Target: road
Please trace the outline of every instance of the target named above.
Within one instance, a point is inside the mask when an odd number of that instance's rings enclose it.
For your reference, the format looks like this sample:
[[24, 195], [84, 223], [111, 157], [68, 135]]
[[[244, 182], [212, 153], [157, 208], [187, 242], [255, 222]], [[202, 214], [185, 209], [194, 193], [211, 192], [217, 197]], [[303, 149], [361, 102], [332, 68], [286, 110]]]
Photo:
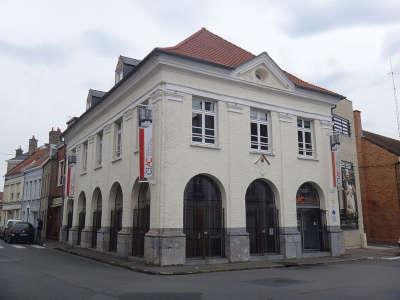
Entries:
[[330, 265], [296, 268], [287, 268], [189, 275], [167, 276], [158, 276], [138, 273], [43, 247], [27, 245], [9, 245], [0, 240], [0, 299], [75, 299], [103, 300], [120, 299], [167, 299], [171, 300], [184, 299], [259, 299], [267, 300], [278, 299], [381, 299], [400, 299], [400, 260], [372, 260]]

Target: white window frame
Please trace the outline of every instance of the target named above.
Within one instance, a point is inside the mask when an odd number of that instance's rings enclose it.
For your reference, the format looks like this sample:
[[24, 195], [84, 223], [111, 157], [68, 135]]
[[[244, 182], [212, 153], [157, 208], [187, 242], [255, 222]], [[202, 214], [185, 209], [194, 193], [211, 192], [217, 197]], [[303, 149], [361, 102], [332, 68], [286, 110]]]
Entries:
[[102, 166], [103, 160], [103, 148], [104, 136], [103, 131], [101, 131], [96, 134], [96, 162], [95, 164], [96, 168]]
[[[250, 108], [250, 150], [252, 151], [266, 153], [271, 153], [272, 148], [271, 137], [271, 115], [269, 111], [265, 111], [260, 109]], [[261, 136], [261, 129], [260, 131], [261, 124], [267, 126], [267, 136]], [[251, 132], [251, 127], [253, 123], [257, 125], [257, 135], [253, 135]], [[252, 142], [252, 137], [257, 137], [257, 142]], [[261, 138], [267, 138], [267, 143], [261, 141]], [[255, 119], [251, 116], [253, 111], [256, 115]], [[262, 120], [262, 115], [266, 115], [266, 120]], [[262, 149], [262, 147], [266, 147], [268, 149]], [[257, 148], [253, 148], [252, 146], [257, 146]]]
[[114, 122], [114, 153], [113, 155], [114, 159], [118, 159], [122, 157], [122, 136], [123, 126], [123, 122], [122, 118], [121, 118]]
[[82, 143], [82, 171], [87, 171], [88, 155], [88, 141], [86, 141]]
[[[60, 186], [64, 184], [65, 178], [65, 160], [60, 160], [58, 163], [58, 173], [57, 182], [57, 186]], [[46, 185], [46, 191], [47, 189], [47, 183]]]
[[[298, 156], [304, 158], [315, 158], [315, 151], [314, 132], [314, 128], [313, 120], [305, 118], [299, 117], [297, 119], [297, 134], [298, 152]], [[305, 138], [306, 132], [310, 132], [310, 143], [305, 143]], [[303, 141], [299, 141], [298, 137], [300, 131], [301, 132], [302, 140]], [[309, 128], [305, 126], [305, 122], [309, 122], [310, 125]], [[306, 144], [312, 145], [311, 146], [311, 148], [307, 149]], [[300, 147], [300, 143], [302, 143], [304, 147]], [[301, 122], [301, 126], [299, 126], [299, 121]], [[311, 154], [307, 154], [310, 153], [311, 151]]]
[[[201, 127], [191, 125], [191, 140], [192, 144], [213, 145], [217, 145], [217, 101], [208, 99], [196, 98], [192, 98], [192, 120], [193, 118], [193, 114], [200, 114], [202, 119]], [[206, 115], [214, 117], [214, 128], [205, 128], [205, 119]], [[193, 108], [194, 101], [201, 101], [201, 109], [197, 109]], [[207, 110], [205, 108], [205, 103], [212, 103], [213, 107], [213, 111]], [[215, 131], [213, 136], [204, 134], [206, 129]], [[193, 128], [201, 129], [201, 134], [193, 133]], [[207, 138], [209, 140], [214, 139], [214, 143], [206, 142]], [[201, 138], [201, 141], [194, 141], [193, 138]]]

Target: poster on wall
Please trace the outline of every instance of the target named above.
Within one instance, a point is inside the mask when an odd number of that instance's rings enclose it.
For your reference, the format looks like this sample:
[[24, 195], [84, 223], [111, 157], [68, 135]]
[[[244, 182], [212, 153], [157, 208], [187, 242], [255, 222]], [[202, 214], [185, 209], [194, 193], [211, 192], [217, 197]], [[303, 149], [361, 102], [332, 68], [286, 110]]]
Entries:
[[139, 181], [148, 181], [152, 178], [153, 174], [152, 146], [152, 117], [151, 110], [146, 106], [140, 106], [138, 110], [139, 128]]

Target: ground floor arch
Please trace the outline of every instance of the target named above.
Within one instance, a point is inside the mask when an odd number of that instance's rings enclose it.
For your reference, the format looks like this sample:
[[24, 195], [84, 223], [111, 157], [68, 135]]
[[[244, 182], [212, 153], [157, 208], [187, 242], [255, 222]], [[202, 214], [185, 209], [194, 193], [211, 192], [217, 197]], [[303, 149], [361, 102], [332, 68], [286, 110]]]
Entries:
[[116, 181], [112, 186], [110, 193], [110, 199], [109, 197], [110, 205], [110, 235], [109, 252], [117, 252], [118, 237], [118, 233], [122, 228], [122, 221], [123, 199], [123, 195], [121, 185]]
[[84, 192], [81, 192], [78, 198], [78, 219], [77, 238], [77, 245], [79, 245], [81, 244], [82, 236], [82, 232], [85, 226], [86, 210], [86, 196]]
[[149, 231], [150, 225], [150, 202], [151, 200], [150, 187], [148, 182], [139, 182], [137, 181], [134, 188], [133, 197], [133, 207], [132, 234], [132, 256], [137, 256], [142, 257], [144, 254], [144, 246], [145, 234]]
[[70, 232], [72, 227], [73, 219], [73, 200], [71, 199], [67, 199], [67, 204], [66, 211], [67, 209], [66, 218], [66, 230], [65, 241], [68, 242], [69, 240]]
[[92, 202], [92, 226], [91, 243], [91, 247], [96, 249], [97, 245], [97, 233], [98, 231], [101, 227], [102, 207], [102, 194], [100, 188], [97, 187], [94, 191], [93, 193]]
[[224, 237], [224, 211], [222, 201], [221, 189], [215, 179], [203, 174], [192, 177], [185, 187], [184, 194], [184, 233], [186, 236], [186, 257], [190, 258], [195, 257], [203, 257], [225, 256]]
[[262, 179], [256, 179], [248, 186], [245, 197], [246, 209], [246, 230], [249, 235], [249, 248], [250, 254], [257, 255], [262, 255], [268, 253], [279, 253], [280, 247], [279, 230], [278, 211], [276, 207], [276, 197], [270, 183]]
[[329, 244], [327, 232], [326, 218], [326, 214], [325, 210], [321, 209], [322, 192], [317, 184], [310, 182], [306, 182], [301, 185], [298, 190], [296, 196], [297, 221], [302, 243], [302, 249], [305, 251], [324, 251], [329, 250]]

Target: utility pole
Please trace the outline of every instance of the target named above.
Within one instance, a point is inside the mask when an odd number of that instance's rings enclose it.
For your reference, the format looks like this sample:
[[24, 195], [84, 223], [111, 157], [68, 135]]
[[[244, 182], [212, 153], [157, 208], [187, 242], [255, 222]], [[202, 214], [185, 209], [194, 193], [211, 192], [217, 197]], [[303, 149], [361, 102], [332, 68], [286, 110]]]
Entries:
[[390, 67], [391, 69], [390, 74], [392, 78], [393, 90], [395, 105], [396, 111], [397, 129], [398, 136], [400, 139], [400, 122], [399, 109], [399, 105], [397, 99], [397, 92], [394, 77], [395, 73], [393, 71], [392, 61], [390, 57]]

